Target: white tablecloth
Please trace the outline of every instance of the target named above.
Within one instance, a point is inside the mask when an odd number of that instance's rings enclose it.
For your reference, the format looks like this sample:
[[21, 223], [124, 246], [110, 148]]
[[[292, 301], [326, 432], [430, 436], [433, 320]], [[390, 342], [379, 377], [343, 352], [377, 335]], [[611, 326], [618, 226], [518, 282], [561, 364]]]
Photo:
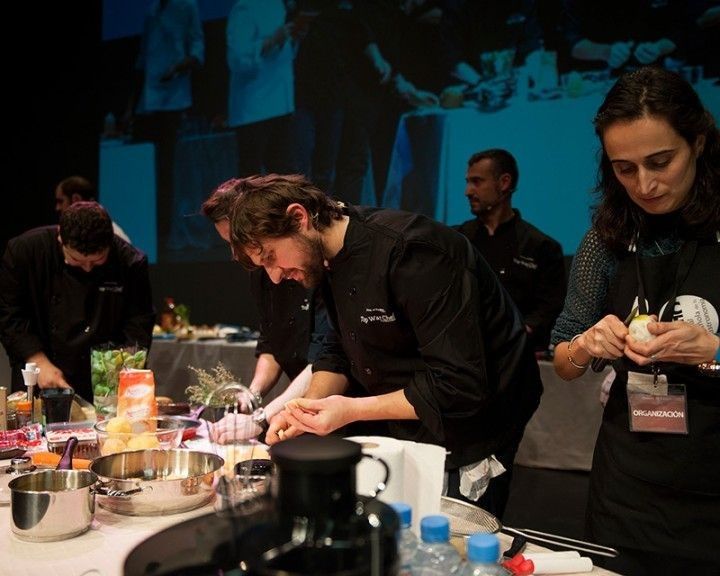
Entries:
[[254, 354], [256, 342], [252, 341], [236, 343], [228, 343], [224, 340], [193, 340], [189, 341], [167, 340], [153, 340], [146, 366], [153, 371], [156, 385], [156, 394], [172, 397], [176, 401], [185, 401], [185, 389], [188, 385], [196, 383], [196, 376], [187, 366], [192, 366], [210, 372], [220, 362], [247, 386], [251, 381], [256, 361]]
[[152, 534], [171, 525], [213, 511], [210, 504], [196, 510], [176, 515], [155, 517], [145, 516], [124, 516], [112, 513], [96, 505], [95, 518], [90, 530], [81, 536], [62, 541], [42, 543], [28, 542], [18, 539], [11, 531], [10, 506], [0, 507], [0, 576], [122, 576], [125, 556], [137, 545]]

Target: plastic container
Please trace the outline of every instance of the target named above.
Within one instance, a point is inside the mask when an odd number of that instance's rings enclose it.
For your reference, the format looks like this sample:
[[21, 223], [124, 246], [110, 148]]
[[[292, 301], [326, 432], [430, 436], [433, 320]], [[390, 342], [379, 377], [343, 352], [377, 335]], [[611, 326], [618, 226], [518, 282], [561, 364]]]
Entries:
[[449, 519], [444, 515], [430, 515], [423, 518], [420, 525], [421, 531], [421, 539], [411, 566], [411, 575], [416, 576], [447, 576], [451, 574], [457, 574], [461, 565], [461, 558], [459, 553], [450, 541]]
[[508, 572], [504, 567], [498, 564], [500, 556], [500, 547], [498, 538], [495, 534], [481, 533], [477, 533], [470, 537], [467, 544], [467, 562], [462, 568], [460, 572], [460, 576], [507, 576]]
[[58, 454], [62, 454], [69, 438], [73, 436], [77, 438], [78, 442], [74, 453], [76, 458], [94, 459], [98, 454], [97, 434], [93, 426], [93, 421], [52, 423], [46, 425], [45, 434], [48, 451]]
[[401, 528], [398, 538], [398, 549], [400, 557], [400, 576], [409, 576], [411, 573], [411, 567], [418, 548], [419, 541], [412, 529], [412, 508], [407, 504], [403, 502], [391, 503], [392, 508], [396, 511], [400, 519]]

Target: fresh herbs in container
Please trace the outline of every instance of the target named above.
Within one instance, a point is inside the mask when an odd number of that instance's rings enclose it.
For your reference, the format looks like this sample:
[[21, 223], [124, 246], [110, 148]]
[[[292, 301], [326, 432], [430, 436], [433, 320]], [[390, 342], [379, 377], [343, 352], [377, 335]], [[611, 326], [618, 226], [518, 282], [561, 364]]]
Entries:
[[245, 408], [243, 400], [239, 398], [238, 389], [248, 390], [241, 383], [241, 379], [236, 376], [219, 361], [217, 366], [209, 371], [191, 366], [187, 367], [196, 375], [197, 383], [187, 386], [185, 391], [189, 402], [193, 407], [205, 406], [200, 415], [203, 419], [214, 422], [222, 418], [226, 410], [235, 407], [240, 411]]

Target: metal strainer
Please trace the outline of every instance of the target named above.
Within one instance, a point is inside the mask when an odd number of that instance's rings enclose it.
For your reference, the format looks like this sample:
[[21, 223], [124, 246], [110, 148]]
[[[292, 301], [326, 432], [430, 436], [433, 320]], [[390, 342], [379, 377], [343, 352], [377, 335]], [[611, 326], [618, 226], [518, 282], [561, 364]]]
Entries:
[[551, 534], [530, 529], [517, 529], [503, 526], [498, 518], [478, 506], [456, 499], [442, 496], [440, 510], [449, 520], [451, 535], [466, 538], [478, 532], [491, 533], [503, 532], [508, 534], [522, 536], [527, 540], [607, 557], [615, 557], [619, 555], [616, 549], [588, 542]]

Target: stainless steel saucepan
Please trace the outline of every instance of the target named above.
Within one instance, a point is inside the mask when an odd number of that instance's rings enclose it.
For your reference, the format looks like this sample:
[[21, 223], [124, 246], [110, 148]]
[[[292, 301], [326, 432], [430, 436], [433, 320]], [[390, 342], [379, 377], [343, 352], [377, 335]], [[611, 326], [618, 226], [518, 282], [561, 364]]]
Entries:
[[215, 454], [179, 449], [166, 450], [145, 450], [117, 453], [95, 459], [89, 468], [100, 479], [95, 494], [100, 506], [113, 512], [126, 515], [147, 516], [175, 514], [197, 508], [211, 501], [215, 494], [214, 487], [216, 472], [222, 468], [224, 460]]
[[12, 531], [18, 537], [24, 540], [40, 542], [63, 540], [81, 534], [89, 529], [94, 515], [94, 494], [93, 487], [97, 480], [96, 474], [87, 470], [42, 470], [19, 476], [10, 481], [9, 486], [11, 494], [12, 518]]

